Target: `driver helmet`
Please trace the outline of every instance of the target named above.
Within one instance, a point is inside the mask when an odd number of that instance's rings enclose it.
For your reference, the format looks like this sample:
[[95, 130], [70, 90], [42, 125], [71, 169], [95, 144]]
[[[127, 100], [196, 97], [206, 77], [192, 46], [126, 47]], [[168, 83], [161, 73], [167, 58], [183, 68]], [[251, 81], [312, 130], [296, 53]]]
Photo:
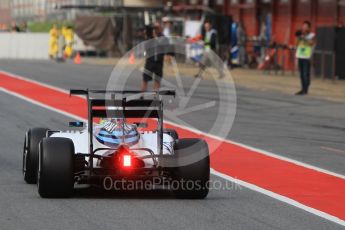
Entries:
[[127, 144], [125, 145], [131, 146], [137, 144], [140, 138], [140, 135], [137, 129], [136, 125], [128, 123], [125, 118], [110, 118], [106, 119], [102, 119], [97, 127], [95, 131], [95, 138], [101, 143], [107, 146], [112, 147], [117, 147], [122, 144]]

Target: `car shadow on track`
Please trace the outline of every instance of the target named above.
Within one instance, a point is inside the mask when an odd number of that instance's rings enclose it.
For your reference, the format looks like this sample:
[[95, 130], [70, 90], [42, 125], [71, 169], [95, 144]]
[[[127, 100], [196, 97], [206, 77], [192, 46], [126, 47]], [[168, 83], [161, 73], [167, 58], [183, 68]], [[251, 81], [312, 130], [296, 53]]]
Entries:
[[[121, 190], [116, 191], [114, 190], [109, 191], [96, 187], [91, 187], [87, 188], [81, 188], [75, 189], [72, 199], [128, 199], [163, 200], [171, 199], [172, 200], [179, 200], [172, 191], [164, 189], [144, 190], [127, 191]], [[235, 199], [234, 194], [226, 193], [210, 192], [204, 200], [213, 201]], [[185, 200], [190, 200], [188, 199], [182, 199]], [[195, 199], [190, 199], [193, 200]]]
[[109, 191], [102, 189], [94, 187], [89, 188], [75, 189], [73, 196], [74, 199], [88, 199], [92, 198], [99, 199], [110, 199], [108, 198], [115, 199], [175, 199], [174, 195], [171, 191], [167, 190], [158, 189], [152, 190], [142, 190], [128, 191], [121, 190], [117, 191], [113, 190]]

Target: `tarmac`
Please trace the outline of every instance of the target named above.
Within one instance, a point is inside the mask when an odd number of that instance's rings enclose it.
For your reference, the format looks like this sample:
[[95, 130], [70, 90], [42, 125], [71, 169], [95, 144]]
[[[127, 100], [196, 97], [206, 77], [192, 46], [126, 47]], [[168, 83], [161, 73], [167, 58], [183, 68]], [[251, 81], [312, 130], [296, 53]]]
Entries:
[[[4, 92], [0, 92], [0, 128], [1, 132], [0, 175], [0, 228], [9, 229], [96, 229], [155, 229], [159, 228], [172, 229], [343, 229], [341, 226], [300, 209], [246, 188], [227, 190], [212, 190], [206, 200], [201, 201], [187, 200], [176, 200], [168, 193], [159, 191], [146, 194], [135, 194], [121, 193], [109, 195], [90, 191], [78, 191], [73, 199], [39, 199], [36, 186], [31, 186], [24, 183], [21, 174], [23, 135], [28, 128], [40, 126], [56, 129], [65, 129], [70, 118], [15, 97]], [[239, 74], [235, 77], [237, 96], [237, 111], [232, 129], [226, 138], [238, 142], [332, 171], [344, 175], [345, 153], [344, 137], [345, 125], [345, 105], [330, 99], [321, 99], [312, 92], [310, 96], [298, 97], [291, 94], [298, 89], [298, 78], [286, 76], [276, 77], [291, 79], [291, 91], [282, 91], [266, 88], [257, 90], [240, 83], [240, 70], [233, 70]], [[24, 61], [0, 60], [0, 69], [13, 73], [38, 82], [67, 90], [71, 88], [89, 88], [104, 89], [113, 70], [111, 65], [90, 64], [84, 58], [82, 66], [69, 63], [57, 63], [45, 61]], [[185, 116], [184, 120], [202, 131], [208, 132], [208, 125], [214, 118], [215, 112], [210, 109], [203, 112], [193, 112]], [[192, 105], [214, 100], [215, 90], [209, 80], [200, 81], [200, 86], [190, 101]], [[193, 79], [187, 76], [183, 78], [183, 86], [187, 91]], [[135, 87], [141, 79], [133, 78], [129, 84]], [[227, 183], [222, 179], [213, 175], [212, 180], [219, 180], [222, 184]], [[261, 76], [265, 78], [275, 80], [275, 76]], [[172, 83], [174, 78], [167, 77]], [[344, 84], [339, 81], [336, 85]], [[252, 87], [259, 87], [253, 83]]]

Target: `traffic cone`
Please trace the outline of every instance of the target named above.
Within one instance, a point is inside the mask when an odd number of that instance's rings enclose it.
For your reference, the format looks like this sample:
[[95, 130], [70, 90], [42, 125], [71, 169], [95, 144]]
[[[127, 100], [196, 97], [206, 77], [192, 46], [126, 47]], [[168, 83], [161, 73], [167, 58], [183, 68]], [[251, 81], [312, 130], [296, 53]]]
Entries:
[[81, 57], [79, 52], [77, 52], [77, 54], [75, 58], [74, 59], [74, 63], [77, 64], [81, 64], [82, 62], [81, 61]]
[[129, 63], [132, 65], [134, 65], [136, 61], [135, 58], [134, 52], [132, 52], [129, 57]]

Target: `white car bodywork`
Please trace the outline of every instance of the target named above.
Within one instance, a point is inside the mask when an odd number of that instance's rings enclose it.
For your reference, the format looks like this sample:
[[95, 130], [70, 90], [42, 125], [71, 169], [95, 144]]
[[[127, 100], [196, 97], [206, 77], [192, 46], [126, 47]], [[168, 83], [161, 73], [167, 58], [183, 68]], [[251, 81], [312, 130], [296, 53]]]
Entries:
[[[81, 131], [75, 131], [55, 132], [49, 137], [62, 137], [71, 139], [73, 141], [75, 149], [75, 154], [82, 153], [89, 153], [88, 131], [87, 128]], [[158, 137], [157, 139], [158, 132], [146, 131], [142, 131], [144, 132], [139, 132], [140, 136], [138, 143], [130, 147], [130, 149], [141, 148], [147, 148], [153, 151], [154, 154], [159, 154], [158, 149]], [[168, 155], [172, 155], [174, 150], [173, 149], [173, 144], [174, 140], [169, 134], [163, 133], [163, 154]], [[93, 134], [93, 142], [94, 150], [101, 148], [115, 148], [103, 144], [98, 141]], [[100, 150], [95, 153], [95, 155], [99, 155], [104, 156], [111, 154], [115, 151], [113, 150]], [[139, 156], [143, 156], [150, 155], [149, 151], [141, 150], [136, 150], [135, 153]], [[153, 165], [153, 160], [151, 159], [144, 159], [145, 165]], [[95, 159], [94, 163], [94, 167], [99, 167], [98, 163]], [[88, 160], [88, 158], [85, 159]]]

